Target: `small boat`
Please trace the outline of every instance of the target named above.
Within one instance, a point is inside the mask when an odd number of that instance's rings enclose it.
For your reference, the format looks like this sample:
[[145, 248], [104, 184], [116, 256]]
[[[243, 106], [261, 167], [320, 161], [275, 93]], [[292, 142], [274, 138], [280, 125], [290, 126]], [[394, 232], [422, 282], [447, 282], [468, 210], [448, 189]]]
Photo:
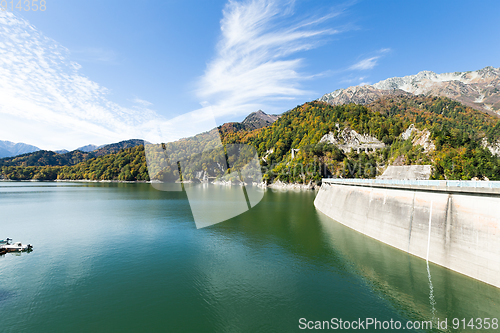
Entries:
[[9, 245], [12, 240], [11, 238], [7, 238], [4, 240], [0, 240], [0, 245]]
[[7, 251], [8, 252], [18, 252], [31, 251], [33, 248], [34, 247], [30, 244], [24, 245], [20, 242], [14, 242], [16, 243], [6, 245], [2, 245], [0, 246], [0, 250], [3, 249]]

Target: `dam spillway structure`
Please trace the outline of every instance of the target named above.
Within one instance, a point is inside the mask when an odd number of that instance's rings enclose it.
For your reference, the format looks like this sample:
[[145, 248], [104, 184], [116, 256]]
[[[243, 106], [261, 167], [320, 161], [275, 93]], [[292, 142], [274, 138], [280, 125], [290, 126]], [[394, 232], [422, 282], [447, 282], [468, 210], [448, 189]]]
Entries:
[[379, 179], [323, 179], [322, 185], [313, 204], [318, 210], [334, 220], [370, 237], [413, 255], [494, 286], [500, 289], [500, 181], [462, 181]]

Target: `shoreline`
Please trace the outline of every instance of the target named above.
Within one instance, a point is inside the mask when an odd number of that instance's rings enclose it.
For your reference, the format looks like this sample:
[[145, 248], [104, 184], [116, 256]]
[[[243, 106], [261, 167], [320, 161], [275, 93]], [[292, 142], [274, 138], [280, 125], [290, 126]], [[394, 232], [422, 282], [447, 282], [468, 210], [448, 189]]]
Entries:
[[[254, 182], [249, 186], [255, 186], [264, 189], [280, 190], [284, 191], [291, 190], [299, 191], [306, 190], [317, 190], [321, 187], [311, 182], [309, 184], [291, 183], [286, 183], [279, 181], [271, 184], [267, 184], [264, 182], [258, 183]], [[63, 180], [59, 179], [53, 180], [20, 180], [0, 179], [0, 182], [55, 182], [53, 183], [62, 182], [92, 183], [156, 183], [153, 181], [133, 181], [111, 180], [84, 180], [86, 179], [74, 180], [65, 179]], [[215, 186], [248, 186], [249, 184], [226, 182], [220, 181], [214, 181], [209, 183]], [[192, 181], [185, 181], [181, 183], [192, 183]]]
[[315, 191], [319, 190], [320, 186], [316, 185], [315, 183], [309, 182], [308, 184], [292, 183], [288, 183], [282, 182], [278, 180], [278, 181], [275, 182], [271, 184], [265, 186], [274, 190], [281, 190], [285, 191], [290, 190], [300, 191], [304, 190], [308, 191], [311, 190]]
[[152, 183], [149, 181], [131, 181], [111, 180], [62, 180], [58, 179], [54, 180], [18, 180], [4, 179], [0, 179], [0, 182], [75, 182], [96, 183]]

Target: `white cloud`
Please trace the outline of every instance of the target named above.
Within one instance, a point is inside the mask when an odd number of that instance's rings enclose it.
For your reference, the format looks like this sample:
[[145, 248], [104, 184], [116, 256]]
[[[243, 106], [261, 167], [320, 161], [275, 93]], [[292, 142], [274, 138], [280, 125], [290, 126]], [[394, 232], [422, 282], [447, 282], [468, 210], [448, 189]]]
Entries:
[[[152, 110], [152, 104], [138, 97], [132, 98], [130, 107], [124, 107], [108, 100], [108, 90], [80, 73], [81, 66], [72, 60], [70, 51], [55, 41], [46, 37], [28, 22], [9, 12], [0, 12], [0, 140], [30, 143], [44, 149], [71, 149], [91, 143], [102, 144], [133, 138], [142, 138], [151, 142], [168, 141], [212, 128], [215, 124], [213, 116], [234, 114], [241, 115], [257, 110], [283, 99], [293, 99], [307, 93], [299, 84], [312, 77], [298, 71], [303, 64], [303, 60], [296, 56], [297, 52], [313, 49], [323, 42], [325, 37], [340, 32], [321, 25], [338, 14], [333, 13], [307, 18], [297, 18], [294, 14], [294, 0], [256, 0], [236, 1], [230, 0], [224, 8], [221, 24], [221, 34], [214, 59], [208, 63], [206, 71], [198, 82], [197, 95], [203, 108], [175, 118], [168, 121]], [[113, 62], [117, 57], [112, 51], [100, 49], [86, 49], [81, 55], [95, 61]]]
[[355, 70], [366, 70], [374, 68], [377, 64], [377, 60], [381, 57], [380, 56], [377, 56], [373, 57], [364, 59], [353, 65], [348, 69]]
[[136, 99], [134, 108], [126, 108], [107, 100], [108, 90], [79, 73], [80, 65], [70, 60], [68, 50], [39, 32], [25, 20], [18, 18], [10, 12], [0, 12], [0, 120], [0, 139], [32, 144], [48, 149], [74, 148], [89, 143], [108, 143], [129, 138], [145, 138], [148, 132], [147, 128], [152, 121], [161, 121], [160, 117], [153, 111], [149, 109], [150, 105], [147, 101]]
[[311, 77], [299, 72], [303, 59], [291, 57], [296, 53], [317, 47], [325, 36], [339, 33], [338, 30], [319, 27], [322, 23], [338, 14], [330, 13], [319, 17], [299, 20], [293, 14], [294, 1], [248, 0], [246, 1], [229, 1], [224, 10], [221, 22], [221, 37], [216, 49], [216, 56], [208, 65], [204, 75], [200, 79], [197, 91], [198, 96], [203, 102], [202, 106], [213, 105], [214, 114], [218, 116], [230, 114], [247, 114], [280, 99], [293, 99], [309, 92], [301, 88], [300, 83]]
[[339, 82], [343, 83], [347, 83], [351, 84], [352, 83], [357, 83], [362, 82], [368, 77], [366, 76], [354, 76], [350, 75], [352, 76], [345, 78], [341, 81]]
[[391, 51], [391, 49], [389, 48], [384, 48], [377, 51], [377, 55], [367, 58], [361, 60], [355, 64], [349, 67], [350, 70], [368, 70], [372, 69], [378, 64], [378, 60], [383, 57], [383, 55]]
[[144, 107], [149, 107], [153, 105], [152, 103], [146, 100], [141, 99], [136, 97], [131, 101], [137, 105]]

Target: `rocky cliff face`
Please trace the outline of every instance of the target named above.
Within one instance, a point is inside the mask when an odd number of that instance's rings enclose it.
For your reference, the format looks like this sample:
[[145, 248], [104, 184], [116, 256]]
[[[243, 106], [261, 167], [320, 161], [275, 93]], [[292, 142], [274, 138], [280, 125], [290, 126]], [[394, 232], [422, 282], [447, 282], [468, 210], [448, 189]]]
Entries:
[[416, 128], [412, 123], [405, 132], [401, 133], [401, 138], [404, 140], [410, 139], [411, 137], [413, 146], [419, 145], [423, 147], [425, 152], [431, 152], [435, 150], [435, 145], [431, 139], [431, 135], [430, 131], [426, 129], [421, 131]]
[[384, 148], [385, 144], [380, 141], [376, 138], [365, 134], [363, 135], [347, 127], [342, 130], [340, 130], [339, 124], [336, 124], [337, 129], [336, 133], [331, 132], [325, 135], [320, 139], [319, 143], [327, 142], [335, 145], [341, 149], [344, 153], [348, 153], [352, 150], [370, 152], [379, 149]]
[[333, 105], [339, 105], [352, 103], [359, 104], [368, 104], [377, 100], [382, 97], [391, 95], [404, 96], [411, 96], [412, 94], [404, 91], [400, 89], [387, 89], [389, 90], [379, 89], [369, 85], [364, 85], [362, 86], [355, 86], [344, 89], [339, 89], [329, 94], [326, 94], [318, 100], [326, 102]]
[[483, 147], [488, 149], [494, 155], [500, 157], [500, 141], [495, 142], [491, 144], [489, 143], [488, 142], [486, 138], [483, 138], [482, 141], [482, 145]]
[[337, 90], [318, 99], [334, 105], [350, 103], [367, 104], [381, 97], [389, 95], [430, 95], [447, 97], [479, 110], [498, 116], [500, 115], [500, 68], [486, 67], [476, 71], [460, 72], [437, 74], [431, 71], [422, 71], [415, 75], [390, 78], [371, 85], [351, 87]]

